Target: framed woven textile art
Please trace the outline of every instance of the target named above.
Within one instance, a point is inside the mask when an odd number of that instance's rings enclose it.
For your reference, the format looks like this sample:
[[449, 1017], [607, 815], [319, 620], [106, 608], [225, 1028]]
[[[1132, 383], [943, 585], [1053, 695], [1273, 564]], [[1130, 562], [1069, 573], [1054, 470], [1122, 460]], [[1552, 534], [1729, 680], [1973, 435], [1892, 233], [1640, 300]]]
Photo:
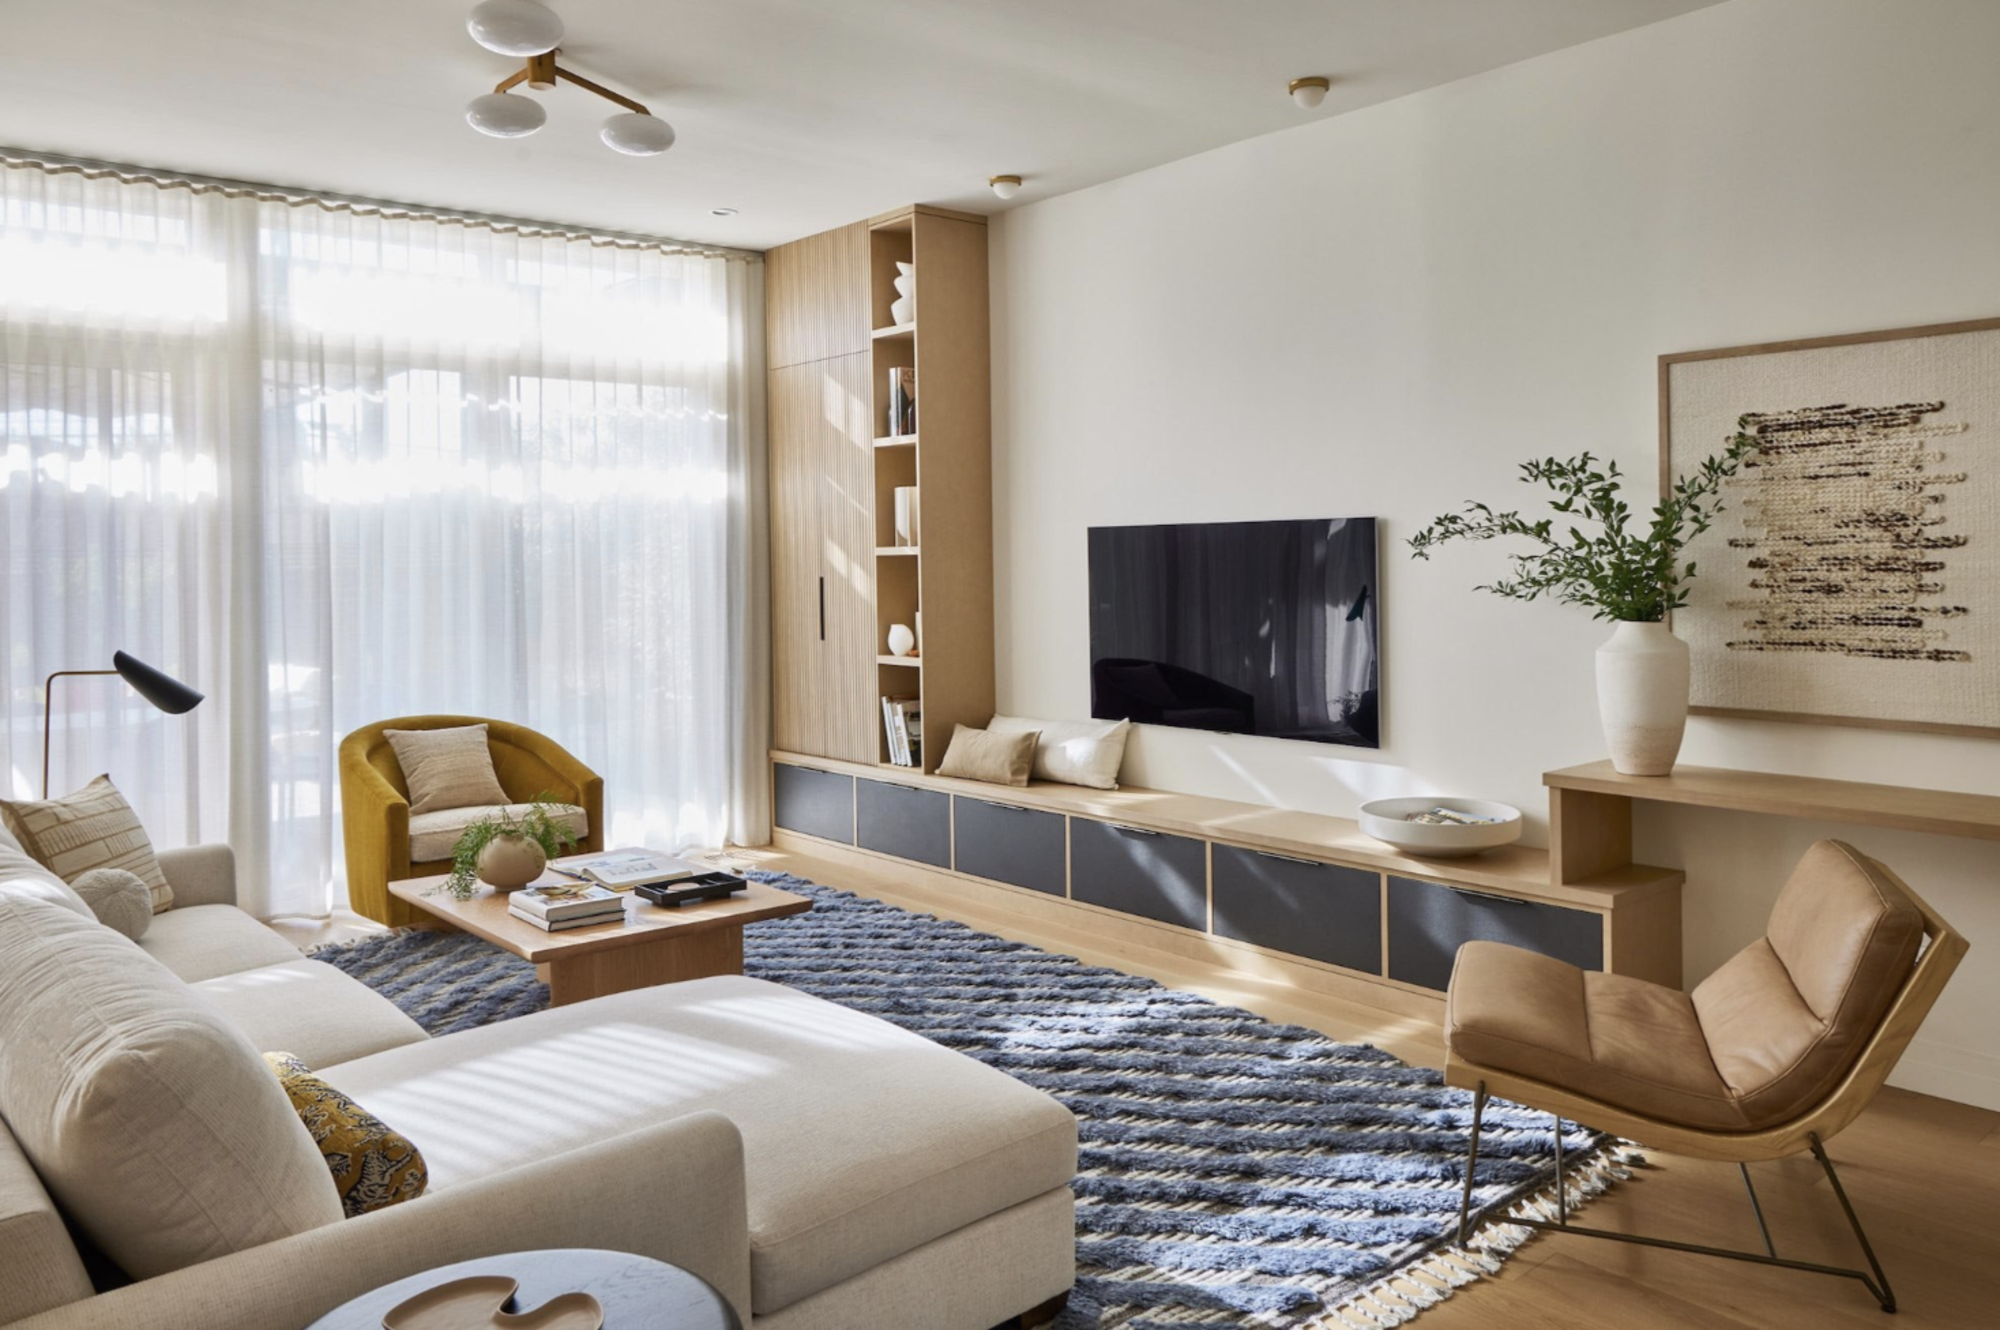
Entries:
[[1692, 652], [1692, 710], [1701, 714], [2000, 736], [2000, 319], [1661, 356], [1659, 365], [1662, 487], [1726, 445], [1742, 422], [1761, 447], [1722, 490], [1726, 510], [1688, 550], [1700, 567], [1689, 602], [1672, 621]]

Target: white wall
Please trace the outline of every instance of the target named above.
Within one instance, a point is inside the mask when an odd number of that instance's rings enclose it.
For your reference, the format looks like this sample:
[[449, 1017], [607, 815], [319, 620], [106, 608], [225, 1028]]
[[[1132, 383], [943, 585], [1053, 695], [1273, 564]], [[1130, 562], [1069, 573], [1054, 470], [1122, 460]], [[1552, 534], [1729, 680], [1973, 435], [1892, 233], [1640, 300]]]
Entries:
[[[1088, 715], [1085, 527], [1095, 524], [1377, 514], [1382, 519], [1385, 745], [1379, 752], [1145, 728], [1134, 737], [1127, 781], [1345, 815], [1367, 797], [1439, 791], [1492, 796], [1531, 809], [1546, 840], [1540, 771], [1603, 756], [1594, 710], [1591, 651], [1609, 630], [1574, 608], [1506, 602], [1469, 590], [1501, 569], [1498, 546], [1451, 546], [1427, 564], [1407, 560], [1401, 541], [1462, 498], [1527, 499], [1512, 472], [1521, 458], [1590, 449], [1619, 459], [1649, 496], [1657, 455], [1655, 357], [1668, 352], [2000, 314], [2000, 5], [1987, 0], [1737, 0], [1725, 5], [1008, 212], [992, 228], [1000, 705], [1017, 715]], [[1973, 951], [1897, 1077], [1905, 1085], [2000, 1108], [2000, 845], [1659, 807], [1639, 815], [1642, 858], [1686, 868], [1687, 979], [1696, 981], [1756, 933], [1790, 864], [1813, 838], [1842, 834], [1896, 867], [1973, 940]], [[1682, 756], [1691, 763], [2000, 793], [2000, 742], [1697, 718]]]

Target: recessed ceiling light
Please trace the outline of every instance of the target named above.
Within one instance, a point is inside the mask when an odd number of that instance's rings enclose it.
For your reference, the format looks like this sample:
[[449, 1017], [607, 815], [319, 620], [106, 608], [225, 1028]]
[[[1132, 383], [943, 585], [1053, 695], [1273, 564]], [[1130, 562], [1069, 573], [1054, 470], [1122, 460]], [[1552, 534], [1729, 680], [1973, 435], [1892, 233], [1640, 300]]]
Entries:
[[731, 207], [717, 207], [710, 210], [712, 215], [718, 217], [731, 217], [738, 214], [738, 209]]
[[989, 186], [995, 195], [1002, 200], [1007, 200], [1016, 196], [1022, 187], [1023, 181], [1020, 175], [996, 175], [989, 179]]
[[1315, 109], [1322, 104], [1330, 87], [1330, 80], [1322, 75], [1291, 79], [1287, 91], [1297, 107], [1307, 110]]

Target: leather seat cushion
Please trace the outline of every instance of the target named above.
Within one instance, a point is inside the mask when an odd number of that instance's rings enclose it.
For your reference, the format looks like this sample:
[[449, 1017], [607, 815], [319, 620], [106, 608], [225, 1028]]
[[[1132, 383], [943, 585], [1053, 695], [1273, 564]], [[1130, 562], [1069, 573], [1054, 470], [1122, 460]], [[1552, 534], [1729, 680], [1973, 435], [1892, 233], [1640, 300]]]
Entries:
[[[411, 843], [410, 856], [412, 864], [452, 861], [458, 839], [466, 828], [479, 819], [503, 813], [517, 818], [531, 810], [532, 802], [501, 805], [452, 808], [412, 815], [409, 822]], [[588, 833], [588, 816], [583, 808], [565, 804], [549, 804], [552, 820], [565, 826], [579, 841]]]
[[1686, 993], [1631, 978], [1583, 969], [1541, 954], [1493, 942], [1474, 941], [1460, 947], [1449, 989], [1446, 1019], [1447, 1047], [1461, 1060], [1534, 1079], [1641, 1115], [1714, 1130], [1743, 1130], [1743, 1113], [1713, 1064], [1691, 1000]]
[[1784, 1122], [1824, 1098], [1850, 1069], [1909, 976], [1922, 942], [1923, 916], [1900, 886], [1850, 845], [1832, 840], [1817, 842], [1805, 853], [1776, 902], [1766, 935], [1709, 976], [1691, 994], [1715, 1067], [1742, 1105], [1747, 1126], [1754, 1128]]

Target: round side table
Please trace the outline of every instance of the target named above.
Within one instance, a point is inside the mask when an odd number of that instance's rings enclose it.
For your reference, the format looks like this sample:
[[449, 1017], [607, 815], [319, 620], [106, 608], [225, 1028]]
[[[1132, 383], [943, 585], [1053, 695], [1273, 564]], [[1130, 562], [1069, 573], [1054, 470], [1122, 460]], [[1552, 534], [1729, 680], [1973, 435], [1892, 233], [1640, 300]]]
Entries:
[[603, 1250], [561, 1249], [520, 1252], [465, 1261], [414, 1275], [355, 1298], [312, 1323], [308, 1330], [382, 1330], [384, 1316], [408, 1298], [447, 1282], [471, 1276], [505, 1276], [518, 1280], [519, 1287], [509, 1312], [529, 1312], [561, 1294], [574, 1291], [588, 1292], [603, 1305], [605, 1330], [741, 1330], [741, 1322], [727, 1302], [705, 1281], [678, 1267], [640, 1256]]

